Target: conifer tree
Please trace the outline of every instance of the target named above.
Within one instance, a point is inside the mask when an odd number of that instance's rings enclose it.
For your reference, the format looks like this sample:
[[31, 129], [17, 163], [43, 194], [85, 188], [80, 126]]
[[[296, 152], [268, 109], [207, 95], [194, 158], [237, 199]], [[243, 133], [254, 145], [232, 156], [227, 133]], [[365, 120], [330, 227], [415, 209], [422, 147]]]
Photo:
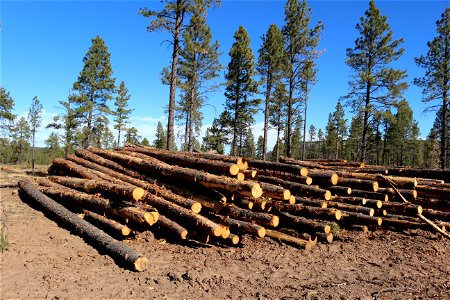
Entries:
[[301, 146], [302, 140], [303, 140], [302, 135], [303, 120], [300, 114], [297, 119], [295, 123], [294, 121], [294, 126], [292, 135], [291, 140], [291, 157], [295, 158], [296, 159], [301, 159], [302, 155], [303, 149]]
[[314, 125], [312, 124], [311, 123], [309, 130], [310, 141], [309, 146], [309, 158], [312, 159], [316, 158], [317, 156], [317, 152], [315, 143], [316, 135], [316, 129]]
[[219, 119], [216, 118], [214, 119], [211, 127], [207, 128], [206, 134], [203, 140], [204, 147], [204, 151], [208, 151], [213, 150], [220, 154], [224, 154], [225, 146], [229, 141], [228, 137], [229, 131], [226, 127], [225, 120], [229, 119], [228, 115], [225, 110], [221, 115]]
[[286, 66], [286, 57], [284, 49], [284, 38], [282, 32], [275, 24], [271, 24], [266, 34], [262, 35], [262, 44], [259, 50], [259, 55], [257, 69], [258, 72], [263, 79], [264, 89], [263, 93], [265, 97], [264, 114], [263, 150], [262, 155], [263, 153], [262, 159], [266, 161], [266, 155], [268, 135], [269, 125], [269, 109], [272, 93], [277, 81], [280, 79]]
[[141, 138], [138, 133], [138, 129], [134, 127], [133, 127], [126, 129], [125, 139], [126, 143], [137, 144], [139, 144]]
[[343, 107], [340, 101], [339, 100], [336, 106], [335, 111], [333, 114], [333, 120], [335, 124], [336, 134], [337, 135], [336, 142], [336, 153], [335, 158], [337, 159], [341, 157], [342, 155], [343, 145], [347, 132], [347, 123], [346, 125], [347, 120], [345, 118], [345, 112]]
[[149, 140], [145, 137], [144, 137], [141, 142], [142, 145], [146, 146], [150, 146], [150, 144]]
[[325, 130], [326, 130], [326, 134], [324, 150], [325, 156], [328, 159], [336, 159], [337, 155], [337, 151], [336, 146], [338, 143], [338, 135], [336, 127], [336, 123], [332, 113], [329, 113], [328, 120]]
[[440, 167], [444, 168], [448, 167], [448, 133], [447, 122], [443, 121], [448, 118], [450, 106], [450, 16], [450, 7], [447, 7], [441, 17], [436, 23], [437, 31], [437, 35], [432, 41], [427, 43], [428, 51], [426, 55], [423, 55], [415, 59], [417, 65], [425, 69], [425, 73], [423, 77], [414, 79], [414, 83], [423, 89], [423, 102], [427, 103], [434, 102], [439, 103], [431, 105], [426, 109], [431, 110], [436, 110], [441, 109], [440, 146]]
[[49, 136], [45, 141], [46, 147], [46, 151], [47, 155], [50, 160], [50, 161], [57, 157], [61, 157], [64, 155], [62, 150], [60, 146], [60, 141], [58, 133], [52, 132]]
[[76, 115], [83, 127], [83, 136], [82, 146], [86, 147], [90, 145], [94, 142], [94, 128], [97, 128], [99, 124], [104, 123], [107, 115], [111, 113], [107, 102], [112, 99], [114, 93], [116, 88], [115, 83], [115, 78], [112, 77], [113, 72], [110, 60], [110, 54], [104, 41], [99, 35], [92, 39], [92, 44], [83, 60], [84, 66], [78, 77], [78, 79], [73, 85], [73, 90], [78, 94], [73, 96], [73, 101], [76, 105], [75, 109]]
[[166, 143], [167, 143], [166, 131], [164, 129], [161, 123], [162, 122], [158, 122], [155, 137], [156, 135], [156, 139], [153, 142], [153, 146], [157, 148], [164, 149], [168, 148], [167, 147]]
[[318, 132], [317, 136], [318, 138], [318, 150], [319, 158], [322, 159], [323, 157], [323, 144], [325, 137], [324, 133], [322, 129], [319, 129]]
[[393, 40], [393, 34], [385, 16], [381, 15], [380, 11], [376, 6], [373, 0], [369, 1], [369, 8], [356, 26], [360, 36], [356, 39], [354, 48], [348, 48], [346, 55], [347, 56], [346, 63], [354, 72], [352, 79], [349, 83], [350, 92], [344, 97], [347, 105], [353, 108], [356, 113], [362, 112], [363, 116], [363, 126], [361, 136], [361, 144], [360, 161], [366, 161], [369, 133], [369, 124], [374, 112], [385, 108], [389, 108], [394, 104], [397, 99], [401, 98], [403, 90], [407, 88], [407, 83], [402, 81], [406, 76], [406, 71], [397, 70], [389, 66], [393, 61], [398, 60], [405, 50], [399, 46], [403, 43], [403, 39]]
[[346, 152], [346, 159], [353, 161], [357, 161], [360, 156], [361, 148], [361, 136], [363, 129], [363, 114], [359, 113], [352, 118], [351, 124], [349, 130], [349, 134], [345, 148]]
[[307, 4], [305, 0], [287, 0], [285, 7], [285, 24], [282, 29], [285, 39], [285, 49], [288, 61], [286, 75], [288, 83], [287, 133], [286, 140], [286, 156], [291, 157], [291, 139], [293, 123], [300, 111], [298, 106], [303, 99], [304, 108], [303, 127], [304, 129], [303, 138], [305, 138], [306, 132], [306, 117], [308, 98], [309, 93], [312, 85], [315, 81], [317, 70], [316, 70], [314, 61], [320, 53], [315, 50], [318, 44], [323, 26], [321, 22], [312, 28], [310, 28], [311, 16], [311, 8]]
[[13, 121], [14, 121], [15, 117], [15, 116], [12, 112], [14, 105], [14, 101], [10, 95], [10, 94], [5, 88], [1, 87], [0, 88], [0, 134], [2, 135], [6, 134], [9, 130]]
[[276, 138], [276, 143], [273, 151], [272, 152], [275, 161], [279, 161], [280, 153], [285, 153], [280, 148], [281, 144], [280, 135], [285, 128], [287, 114], [286, 109], [286, 103], [288, 99], [287, 92], [285, 85], [279, 80], [275, 89], [274, 93], [273, 98], [269, 107], [269, 122], [272, 127], [275, 128], [277, 133]]
[[212, 83], [212, 80], [218, 77], [221, 66], [218, 60], [218, 54], [219, 42], [212, 42], [212, 35], [209, 27], [206, 22], [206, 9], [202, 0], [196, 0], [193, 6], [193, 13], [188, 28], [184, 31], [182, 47], [180, 51], [180, 67], [179, 74], [183, 93], [178, 103], [176, 117], [184, 127], [184, 143], [183, 147], [188, 151], [193, 151], [195, 138], [199, 135], [202, 124], [203, 115], [200, 110], [204, 106], [207, 94], [217, 89], [218, 85]]
[[28, 152], [30, 148], [31, 129], [27, 120], [22, 116], [14, 125], [12, 132], [11, 146], [13, 150], [13, 154], [12, 161], [13, 163], [18, 164], [25, 162], [28, 156]]
[[244, 143], [243, 156], [246, 157], [251, 158], [255, 158], [256, 154], [256, 150], [253, 132], [252, 131], [250, 127], [247, 130], [245, 139]]
[[31, 160], [32, 172], [34, 176], [35, 160], [35, 137], [37, 129], [40, 127], [42, 118], [42, 109], [43, 107], [36, 96], [32, 99], [32, 103], [31, 106], [29, 110], [28, 119], [29, 123], [31, 126], [32, 148], [32, 155]]
[[242, 155], [246, 130], [254, 121], [254, 115], [257, 111], [257, 107], [260, 101], [253, 98], [253, 94], [257, 92], [257, 85], [254, 79], [255, 73], [255, 66], [253, 53], [250, 47], [250, 39], [244, 27], [240, 26], [234, 35], [234, 42], [229, 53], [231, 60], [228, 65], [228, 69], [225, 76], [226, 80], [226, 87], [225, 96], [226, 98], [225, 109], [230, 112], [230, 118], [227, 122], [232, 133], [231, 155]]
[[263, 159], [263, 155], [265, 151], [264, 150], [264, 138], [263, 136], [259, 136], [257, 141], [256, 148], [256, 158], [261, 160]]
[[121, 133], [126, 129], [126, 125], [129, 124], [129, 116], [133, 109], [128, 109], [128, 102], [130, 99], [130, 95], [128, 94], [128, 90], [125, 85], [125, 81], [122, 81], [119, 87], [118, 94], [115, 99], [115, 105], [116, 109], [114, 113], [115, 119], [114, 118], [115, 123], [114, 128], [117, 129], [118, 133], [117, 141], [117, 145], [120, 146]]

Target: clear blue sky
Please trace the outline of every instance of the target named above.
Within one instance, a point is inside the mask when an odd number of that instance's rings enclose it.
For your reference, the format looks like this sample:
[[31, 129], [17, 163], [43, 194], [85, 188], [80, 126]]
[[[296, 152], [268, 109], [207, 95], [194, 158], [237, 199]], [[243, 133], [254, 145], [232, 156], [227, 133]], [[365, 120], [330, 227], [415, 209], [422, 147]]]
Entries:
[[[145, 32], [148, 20], [137, 14], [139, 8], [146, 7], [157, 10], [162, 4], [158, 1], [15, 1], [2, 0], [0, 5], [1, 21], [1, 61], [0, 84], [8, 90], [15, 101], [15, 114], [25, 116], [34, 96], [38, 96], [45, 109], [43, 120], [44, 127], [58, 111], [57, 101], [66, 98], [82, 67], [82, 60], [95, 36], [100, 35], [105, 41], [111, 54], [111, 60], [117, 84], [124, 80], [131, 94], [130, 106], [135, 109], [132, 116], [132, 125], [138, 128], [141, 135], [153, 140], [157, 121], [167, 122], [163, 111], [168, 101], [168, 87], [161, 84], [159, 75], [162, 68], [170, 63], [171, 47], [164, 41], [170, 37], [167, 33]], [[318, 82], [313, 89], [309, 106], [308, 123], [324, 130], [329, 112], [333, 111], [339, 97], [347, 93], [350, 70], [345, 64], [345, 49], [353, 46], [358, 35], [355, 26], [368, 6], [368, 1], [308, 1], [313, 11], [313, 24], [320, 20], [326, 25], [319, 48], [327, 50], [318, 61]], [[435, 23], [448, 5], [450, 1], [376, 1], [377, 5], [387, 17], [396, 38], [404, 37], [405, 53], [395, 66], [408, 70], [410, 84], [414, 77], [421, 76], [424, 72], [414, 64], [414, 58], [427, 52], [426, 42], [435, 36]], [[272, 22], [282, 27], [285, 1], [234, 1], [224, 0], [221, 7], [209, 10], [208, 20], [214, 38], [220, 41], [221, 62], [225, 67], [229, 60], [228, 53], [233, 42], [233, 34], [242, 24], [249, 33], [255, 57], [260, 46], [260, 38]], [[427, 135], [435, 117], [434, 113], [422, 114], [425, 106], [421, 101], [421, 90], [411, 85], [405, 96], [414, 110], [414, 116], [419, 122], [422, 137]], [[209, 96], [209, 105], [204, 108], [204, 125], [208, 125], [222, 111], [224, 100], [223, 88]], [[263, 116], [260, 112], [254, 127], [256, 137], [262, 134], [261, 127]], [[37, 143], [42, 145], [49, 132], [41, 129]], [[349, 112], [346, 117], [352, 119]]]

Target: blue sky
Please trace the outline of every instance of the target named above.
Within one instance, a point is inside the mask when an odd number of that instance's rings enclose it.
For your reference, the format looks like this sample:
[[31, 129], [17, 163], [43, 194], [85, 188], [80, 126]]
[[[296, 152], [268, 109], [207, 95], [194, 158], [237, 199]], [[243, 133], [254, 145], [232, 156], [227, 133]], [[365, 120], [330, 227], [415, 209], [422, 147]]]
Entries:
[[[38, 96], [44, 107], [43, 128], [59, 110], [56, 101], [66, 99], [83, 65], [82, 60], [95, 36], [100, 35], [105, 41], [111, 54], [111, 60], [117, 84], [124, 80], [131, 96], [130, 105], [134, 109], [131, 126], [137, 127], [141, 135], [153, 140], [157, 122], [161, 121], [165, 124], [164, 108], [168, 102], [168, 87], [161, 84], [159, 75], [162, 68], [170, 63], [171, 47], [164, 41], [170, 37], [167, 33], [145, 32], [149, 21], [136, 13], [144, 6], [157, 10], [162, 4], [158, 1], [27, 1], [2, 0], [0, 5], [1, 23], [1, 59], [0, 84], [8, 90], [15, 101], [15, 114], [25, 116], [34, 96]], [[329, 112], [333, 111], [338, 99], [347, 93], [350, 70], [345, 64], [345, 49], [353, 46], [358, 35], [355, 26], [368, 6], [368, 1], [308, 1], [313, 11], [313, 23], [320, 19], [326, 26], [318, 49], [326, 49], [324, 55], [318, 59], [318, 81], [311, 94], [308, 115], [308, 126], [312, 123], [318, 128], [325, 128]], [[448, 5], [450, 1], [376, 1], [377, 5], [387, 17], [396, 38], [404, 37], [405, 54], [394, 65], [408, 71], [410, 84], [414, 78], [422, 75], [423, 71], [414, 64], [414, 58], [427, 52], [426, 42], [435, 36], [435, 23]], [[241, 24], [248, 30], [255, 56], [260, 46], [260, 38], [272, 22], [282, 27], [285, 1], [236, 1], [224, 0], [220, 8], [214, 8], [209, 11], [208, 20], [214, 38], [219, 41], [222, 54], [220, 58], [222, 65], [226, 66], [229, 60], [228, 53], [233, 42], [233, 34]], [[411, 84], [405, 95], [414, 111], [414, 116], [419, 122], [422, 136], [427, 136], [435, 117], [434, 113], [421, 114], [426, 106], [421, 101], [421, 90]], [[204, 125], [208, 126], [222, 110], [225, 99], [222, 88], [209, 96], [208, 104], [204, 109]], [[256, 137], [262, 134], [263, 115], [261, 111], [256, 117], [254, 132]], [[36, 141], [41, 145], [50, 132], [41, 128]], [[346, 118], [352, 118], [349, 112]]]

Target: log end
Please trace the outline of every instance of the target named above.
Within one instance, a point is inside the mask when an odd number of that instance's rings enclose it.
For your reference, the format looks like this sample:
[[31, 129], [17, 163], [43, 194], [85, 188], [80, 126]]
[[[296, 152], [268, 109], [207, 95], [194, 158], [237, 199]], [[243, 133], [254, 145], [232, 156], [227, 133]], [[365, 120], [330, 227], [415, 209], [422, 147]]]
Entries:
[[277, 216], [272, 216], [272, 217], [269, 223], [271, 226], [276, 227], [279, 225], [279, 217]]
[[332, 233], [328, 233], [327, 235], [326, 233], [326, 242], [330, 244], [332, 244], [334, 239], [334, 237]]
[[323, 201], [321, 205], [321, 208], [327, 208], [328, 206], [327, 202]]
[[240, 170], [238, 165], [236, 164], [232, 164], [229, 169], [230, 176], [231, 175], [233, 175], [234, 176], [238, 174]]
[[124, 236], [128, 236], [131, 232], [130, 228], [126, 227], [128, 226], [123, 226], [121, 229], [121, 234]]
[[336, 210], [335, 215], [336, 220], [340, 220], [342, 217], [342, 212], [340, 210]]
[[300, 172], [300, 176], [307, 176], [308, 174], [308, 169], [305, 167], [301, 167]]
[[230, 235], [228, 239], [230, 240], [233, 245], [237, 245], [239, 243], [240, 239], [238, 235], [237, 235], [231, 234], [233, 235]]
[[312, 178], [307, 176], [305, 182], [305, 184], [310, 185], [311, 185], [313, 181]]
[[327, 189], [324, 195], [324, 199], [328, 201], [329, 200], [331, 199], [332, 195], [330, 191], [328, 190]]
[[222, 236], [223, 230], [224, 232], [224, 227], [220, 225], [216, 226], [213, 230], [213, 232], [212, 232], [214, 236], [218, 237]]
[[295, 196], [291, 195], [288, 202], [290, 204], [295, 204], [296, 202]]
[[192, 202], [191, 208], [192, 212], [197, 213], [199, 213], [201, 211], [202, 207], [202, 205], [198, 202], [194, 202], [193, 204]]
[[222, 238], [225, 239], [229, 238], [231, 234], [229, 227], [223, 226], [223, 229], [221, 235]]
[[383, 204], [381, 203], [384, 203], [380, 200], [378, 200], [376, 205], [378, 209], [381, 209]]
[[260, 227], [257, 231], [257, 233], [258, 237], [263, 238], [266, 234], [266, 229], [264, 227]]
[[339, 176], [335, 173], [333, 173], [330, 178], [330, 181], [332, 185], [337, 185], [337, 184], [339, 180]]
[[373, 181], [372, 184], [373, 191], [376, 192], [379, 190], [379, 185], [378, 181]]
[[134, 268], [135, 270], [140, 272], [145, 270], [147, 268], [148, 264], [148, 259], [144, 257], [139, 257], [134, 263]]
[[[283, 192], [283, 199], [286, 200], [292, 201], [291, 200], [291, 194], [290, 190], [286, 189], [284, 189]], [[295, 202], [295, 197], [294, 199], [294, 204]]]
[[157, 212], [145, 212], [144, 217], [145, 221], [151, 226], [155, 224], [158, 221], [159, 217], [159, 213]]
[[145, 194], [145, 190], [141, 188], [137, 187], [133, 189], [132, 194], [133, 199], [136, 201], [140, 200], [144, 195]]
[[263, 192], [262, 188], [261, 188], [260, 184], [256, 183], [252, 186], [251, 191], [251, 193], [254, 198], [258, 198], [262, 196]]
[[245, 174], [241, 172], [238, 172], [236, 175], [236, 179], [239, 181], [244, 181], [245, 179]]
[[423, 210], [422, 206], [418, 205], [417, 208], [418, 214], [422, 214]]
[[412, 196], [415, 200], [417, 198], [417, 194], [418, 196], [417, 190], [412, 190]]
[[369, 216], [374, 216], [375, 211], [372, 207], [369, 211]]
[[382, 224], [382, 219], [380, 216], [377, 221], [378, 226], [381, 226]]
[[349, 186], [347, 189], [347, 194], [350, 195], [352, 194], [352, 190]]
[[313, 243], [311, 241], [307, 241], [304, 246], [304, 249], [307, 251], [311, 251], [313, 246]]
[[329, 225], [325, 225], [324, 228], [324, 233], [327, 234], [331, 232], [331, 226]]

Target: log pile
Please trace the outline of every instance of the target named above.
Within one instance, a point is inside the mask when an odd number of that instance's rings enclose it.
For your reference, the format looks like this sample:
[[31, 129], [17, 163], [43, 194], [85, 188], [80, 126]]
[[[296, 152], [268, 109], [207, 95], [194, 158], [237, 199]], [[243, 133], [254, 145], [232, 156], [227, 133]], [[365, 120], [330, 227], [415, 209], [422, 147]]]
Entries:
[[92, 147], [81, 149], [63, 159], [55, 159], [49, 169], [49, 176], [32, 181], [24, 180], [19, 183], [22, 197], [39, 205], [58, 221], [63, 223], [107, 252], [134, 270], [142, 271], [149, 262], [134, 250], [116, 239], [132, 238], [135, 232], [149, 230], [159, 231], [170, 240], [195, 240], [202, 243], [212, 241], [226, 245], [238, 245], [242, 235], [252, 235], [258, 238], [266, 237], [310, 251], [317, 242], [330, 243], [339, 235], [339, 229], [363, 231], [382, 229], [401, 230], [415, 228], [442, 232], [445, 236], [450, 219], [449, 199], [450, 193], [450, 175], [448, 170], [424, 170], [408, 168], [387, 168], [337, 160], [300, 161], [283, 157], [279, 163], [214, 154], [177, 152], [127, 144], [122, 149], [106, 150]]

